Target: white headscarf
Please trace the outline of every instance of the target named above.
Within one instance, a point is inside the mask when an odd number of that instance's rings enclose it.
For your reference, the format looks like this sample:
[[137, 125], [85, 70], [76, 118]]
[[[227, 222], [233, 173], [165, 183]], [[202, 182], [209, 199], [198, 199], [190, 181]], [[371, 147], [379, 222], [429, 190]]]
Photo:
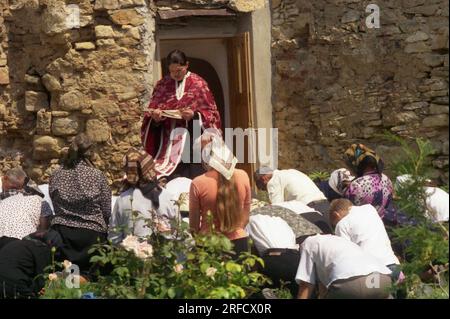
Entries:
[[345, 186], [344, 182], [350, 182], [355, 178], [348, 169], [342, 168], [332, 172], [329, 181], [329, 185], [334, 191], [340, 195], [343, 195], [345, 191]]
[[233, 175], [236, 165], [238, 161], [231, 151], [227, 146], [223, 140], [218, 136], [214, 135], [211, 141], [204, 147], [202, 155], [205, 162], [208, 166], [216, 170], [228, 180], [230, 180]]

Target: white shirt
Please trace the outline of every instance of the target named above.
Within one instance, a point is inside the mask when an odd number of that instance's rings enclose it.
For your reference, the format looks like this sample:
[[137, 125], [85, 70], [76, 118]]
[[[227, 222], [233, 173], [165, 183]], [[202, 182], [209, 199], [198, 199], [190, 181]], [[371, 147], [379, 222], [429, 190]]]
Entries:
[[[435, 187], [425, 187], [425, 192], [427, 195], [426, 201], [427, 211], [427, 217], [431, 220], [435, 222], [443, 222], [449, 220], [449, 194], [443, 190], [439, 188]], [[406, 175], [401, 175], [396, 178], [396, 182], [397, 186], [401, 186], [402, 183], [411, 183], [411, 174], [404, 174]]]
[[8, 237], [21, 239], [26, 236], [37, 231], [40, 222], [42, 203], [41, 197], [34, 195], [25, 196], [21, 193], [11, 196], [1, 201], [0, 202], [0, 237]]
[[297, 200], [302, 202], [307, 205], [311, 202], [321, 200], [326, 200], [325, 196], [311, 179], [305, 174], [294, 169], [290, 169], [286, 170], [275, 170], [272, 177], [268, 183], [267, 188], [270, 200], [272, 204], [286, 201]]
[[440, 222], [449, 221], [449, 194], [443, 190], [439, 188], [435, 187], [426, 187], [425, 190], [427, 195], [426, 202], [427, 207], [428, 211], [428, 217], [435, 222]]
[[183, 200], [180, 207], [180, 211], [189, 211], [189, 196], [190, 188], [192, 181], [191, 179], [183, 177], [179, 177], [174, 179], [167, 183], [165, 189], [171, 193], [175, 196], [177, 200], [181, 198], [180, 197], [183, 193]]
[[353, 206], [348, 214], [337, 223], [335, 230], [336, 235], [347, 239], [353, 242], [363, 249], [366, 252], [371, 254], [378, 259], [385, 265], [400, 264], [392, 249], [391, 243], [385, 228], [384, 224], [377, 211], [372, 205], [368, 204], [369, 205], [357, 206]]
[[[153, 205], [150, 199], [144, 197], [140, 189], [135, 189], [131, 188], [121, 194], [116, 201], [110, 220], [108, 238], [115, 244], [119, 243], [129, 234], [144, 238], [151, 235], [151, 229], [147, 226], [149, 221], [152, 217]], [[159, 207], [156, 211], [156, 215], [161, 218], [168, 228], [170, 226], [169, 221], [178, 218], [178, 209], [174, 204], [175, 196], [164, 188], [159, 197]], [[133, 216], [132, 211], [139, 212], [137, 217]]]
[[260, 255], [264, 254], [265, 251], [270, 248], [279, 248], [298, 249], [298, 245], [296, 243], [296, 237], [291, 227], [282, 218], [259, 214], [257, 215], [250, 216], [249, 223], [246, 228], [247, 232], [252, 239]]
[[318, 281], [328, 288], [334, 281], [341, 279], [346, 279], [358, 276], [364, 276], [376, 272], [383, 274], [389, 274], [392, 272], [377, 259], [364, 251], [354, 243], [346, 239], [332, 235], [315, 235], [306, 239], [301, 246], [301, 257], [296, 276], [296, 283], [303, 281], [314, 285]]
[[165, 188], [177, 197], [178, 197], [183, 193], [188, 193], [190, 192], [190, 188], [192, 181], [191, 179], [183, 177], [179, 177], [170, 181], [166, 184]]

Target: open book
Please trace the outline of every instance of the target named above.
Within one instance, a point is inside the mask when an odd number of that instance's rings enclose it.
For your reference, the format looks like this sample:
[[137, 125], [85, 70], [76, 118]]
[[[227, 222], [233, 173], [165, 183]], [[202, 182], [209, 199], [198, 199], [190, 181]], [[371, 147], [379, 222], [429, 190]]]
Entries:
[[181, 112], [180, 110], [162, 110], [161, 116], [163, 116], [169, 118], [178, 119], [182, 119]]

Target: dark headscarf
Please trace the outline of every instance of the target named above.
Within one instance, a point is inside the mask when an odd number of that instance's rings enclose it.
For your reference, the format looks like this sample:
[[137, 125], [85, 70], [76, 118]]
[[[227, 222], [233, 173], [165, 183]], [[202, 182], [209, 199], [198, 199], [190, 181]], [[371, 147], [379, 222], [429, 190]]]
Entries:
[[351, 147], [346, 150], [345, 155], [345, 159], [348, 165], [356, 172], [358, 176], [362, 176], [366, 167], [369, 162], [373, 163], [378, 174], [382, 173], [384, 166], [382, 159], [377, 155], [375, 151], [366, 146], [362, 144], [352, 144]]
[[162, 191], [161, 187], [158, 184], [155, 169], [155, 164], [152, 157], [148, 153], [143, 150], [139, 150], [135, 148], [130, 148], [123, 160], [123, 164], [126, 175], [122, 192], [132, 187], [139, 188], [145, 197], [151, 200], [155, 208], [159, 208], [159, 196]]
[[64, 166], [67, 168], [74, 168], [78, 163], [83, 162], [89, 166], [94, 167], [93, 163], [89, 159], [90, 152], [94, 143], [91, 138], [89, 138], [86, 134], [82, 133], [75, 137], [71, 144], [67, 155], [64, 162]]

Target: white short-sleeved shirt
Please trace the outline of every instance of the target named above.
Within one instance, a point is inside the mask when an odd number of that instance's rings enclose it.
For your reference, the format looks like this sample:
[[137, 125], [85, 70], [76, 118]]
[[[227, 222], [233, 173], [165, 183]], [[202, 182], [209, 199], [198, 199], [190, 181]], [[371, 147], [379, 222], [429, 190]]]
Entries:
[[430, 219], [436, 222], [440, 222], [449, 221], [449, 194], [443, 190], [439, 188], [435, 187], [426, 187], [426, 195], [427, 193], [426, 203], [428, 210], [428, 214]]
[[362, 248], [366, 252], [371, 254], [380, 260], [384, 265], [401, 264], [392, 249], [391, 243], [382, 220], [377, 211], [372, 205], [368, 204], [369, 205], [357, 206], [353, 206], [347, 216], [346, 216], [337, 223], [335, 230], [336, 235], [347, 239], [353, 242]]
[[249, 223], [246, 228], [247, 232], [252, 239], [258, 251], [261, 255], [269, 248], [279, 248], [298, 249], [298, 245], [296, 243], [296, 237], [292, 229], [282, 218], [259, 214], [257, 215], [250, 216]]
[[19, 192], [17, 195], [11, 196], [1, 201], [0, 202], [0, 237], [8, 237], [21, 239], [26, 236], [37, 231], [40, 221], [42, 205], [43, 200], [38, 195], [32, 195], [26, 196]]
[[316, 185], [306, 174], [294, 169], [289, 169], [287, 170], [275, 170], [272, 177], [268, 183], [267, 188], [270, 200], [272, 204], [294, 200], [300, 201], [307, 205], [311, 202], [321, 200], [326, 200], [325, 196]]
[[178, 197], [183, 193], [188, 193], [190, 192], [190, 188], [192, 181], [191, 179], [183, 177], [179, 177], [170, 181], [166, 184], [165, 189], [166, 189], [177, 197]]
[[[131, 188], [124, 192], [117, 198], [110, 220], [108, 234], [108, 238], [115, 244], [119, 243], [129, 234], [144, 238], [151, 235], [151, 229], [147, 226], [149, 221], [152, 217], [151, 211], [153, 211], [154, 207], [150, 199], [144, 197], [140, 189], [136, 188]], [[174, 203], [177, 198], [171, 193], [164, 189], [159, 196], [159, 208], [155, 210], [158, 217], [165, 221], [168, 227], [170, 221], [178, 217], [178, 211]], [[137, 219], [131, 213], [132, 210], [140, 213]]]
[[303, 281], [314, 285], [318, 281], [328, 288], [335, 280], [346, 279], [358, 276], [364, 276], [376, 272], [383, 274], [389, 274], [392, 272], [377, 259], [371, 255], [365, 252], [356, 244], [346, 239], [333, 235], [315, 235], [306, 239], [301, 246], [301, 257], [296, 276], [296, 283]]

